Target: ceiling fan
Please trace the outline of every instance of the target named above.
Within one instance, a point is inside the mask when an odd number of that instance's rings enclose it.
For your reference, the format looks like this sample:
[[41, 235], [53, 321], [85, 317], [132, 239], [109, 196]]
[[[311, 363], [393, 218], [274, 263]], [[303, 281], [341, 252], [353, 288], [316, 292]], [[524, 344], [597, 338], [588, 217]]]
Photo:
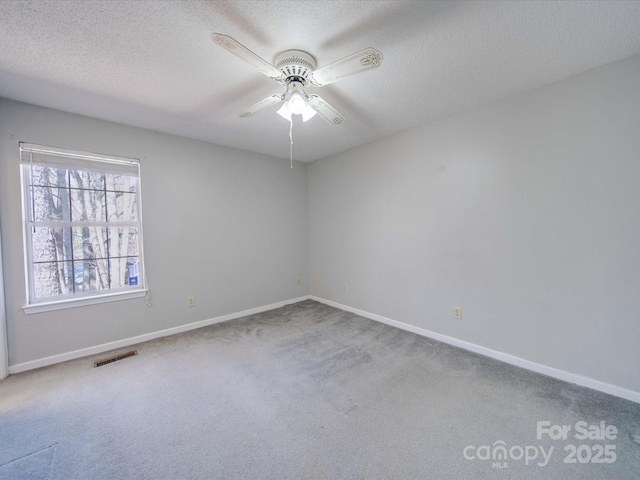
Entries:
[[328, 123], [336, 126], [342, 124], [345, 117], [317, 94], [307, 94], [305, 87], [321, 87], [358, 73], [380, 66], [383, 58], [380, 52], [372, 48], [366, 48], [318, 69], [315, 58], [307, 52], [299, 50], [287, 50], [279, 54], [275, 60], [275, 66], [270, 64], [248, 49], [230, 36], [214, 33], [211, 36], [214, 43], [222, 47], [256, 68], [263, 74], [286, 87], [285, 93], [274, 94], [239, 112], [239, 117], [249, 117], [271, 106], [287, 100], [278, 111], [279, 115], [291, 122], [292, 114], [300, 114], [305, 122], [317, 114]]

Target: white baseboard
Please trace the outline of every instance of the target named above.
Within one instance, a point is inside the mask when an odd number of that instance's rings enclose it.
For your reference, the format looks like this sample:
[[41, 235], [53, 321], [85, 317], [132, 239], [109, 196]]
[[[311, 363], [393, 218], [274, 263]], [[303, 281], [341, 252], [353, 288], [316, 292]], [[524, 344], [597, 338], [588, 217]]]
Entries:
[[346, 311], [423, 336], [433, 339], [516, 366], [568, 382], [626, 399], [636, 403], [640, 403], [640, 393], [614, 385], [540, 364], [478, 345], [431, 331], [365, 311], [312, 295], [308, 298], [324, 304]]
[[436, 340], [513, 365], [555, 378], [626, 399], [640, 404], [640, 393], [614, 385], [533, 362], [485, 347], [441, 334], [375, 314], [312, 295], [307, 295], [296, 298], [192, 323], [86, 348], [9, 366], [9, 374], [14, 374], [82, 357], [104, 352], [195, 329], [275, 309], [290, 304], [309, 299], [376, 321]]
[[307, 295], [301, 297], [221, 316], [141, 335], [82, 349], [9, 366], [9, 374], [14, 374], [74, 359], [125, 347], [158, 338], [180, 333], [214, 324], [223, 322], [271, 310], [290, 304], [306, 300], [312, 297]]

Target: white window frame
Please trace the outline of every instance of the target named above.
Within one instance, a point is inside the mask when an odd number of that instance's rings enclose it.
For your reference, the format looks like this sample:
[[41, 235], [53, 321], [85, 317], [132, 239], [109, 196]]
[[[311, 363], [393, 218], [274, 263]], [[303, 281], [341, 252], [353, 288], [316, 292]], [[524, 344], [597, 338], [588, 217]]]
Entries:
[[[145, 267], [144, 263], [140, 163], [138, 159], [104, 155], [25, 143], [20, 142], [21, 176], [23, 216], [23, 232], [25, 261], [26, 303], [23, 307], [24, 312], [28, 314], [142, 297], [146, 296], [148, 292]], [[31, 175], [31, 167], [35, 164], [74, 169], [92, 170], [91, 166], [100, 166], [99, 172], [106, 168], [115, 172], [126, 172], [137, 177], [136, 199], [137, 215], [137, 222], [92, 222], [90, 226], [133, 227], [138, 228], [139, 250], [139, 285], [135, 287], [128, 287], [68, 294], [45, 298], [36, 298], [33, 274], [32, 241], [32, 233], [35, 226], [48, 226], [65, 227], [81, 225], [86, 226], [84, 222], [37, 222], [33, 221], [30, 189]], [[34, 154], [49, 161], [33, 162]]]

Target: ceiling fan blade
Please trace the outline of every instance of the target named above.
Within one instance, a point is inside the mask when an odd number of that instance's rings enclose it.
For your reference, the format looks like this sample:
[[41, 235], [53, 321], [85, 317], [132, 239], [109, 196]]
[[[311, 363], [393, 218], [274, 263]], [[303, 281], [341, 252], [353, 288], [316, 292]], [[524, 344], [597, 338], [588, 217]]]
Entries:
[[274, 94], [254, 104], [238, 113], [238, 116], [244, 118], [252, 116], [257, 113], [271, 106], [280, 102], [284, 99], [284, 95]]
[[219, 45], [259, 70], [263, 74], [277, 81], [283, 81], [283, 74], [273, 66], [242, 45], [230, 36], [215, 33], [211, 33], [211, 37], [213, 42]]
[[343, 123], [345, 119], [345, 117], [323, 99], [317, 95], [313, 94], [309, 95], [309, 99], [308, 103], [317, 113], [323, 119], [328, 123], [332, 125], [337, 126]]
[[316, 70], [307, 76], [307, 81], [314, 86], [323, 86], [337, 81], [349, 76], [380, 66], [383, 58], [382, 54], [373, 48], [367, 48], [357, 52]]

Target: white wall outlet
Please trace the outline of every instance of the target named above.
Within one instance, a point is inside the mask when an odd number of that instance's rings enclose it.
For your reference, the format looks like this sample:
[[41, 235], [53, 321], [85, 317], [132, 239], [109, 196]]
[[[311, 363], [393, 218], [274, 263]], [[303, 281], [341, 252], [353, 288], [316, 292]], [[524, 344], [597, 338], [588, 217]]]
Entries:
[[301, 278], [297, 278], [296, 280], [296, 284], [299, 286], [302, 285], [302, 280]]
[[345, 283], [343, 283], [342, 287], [342, 291], [345, 292], [347, 292], [347, 284]]
[[453, 307], [453, 318], [461, 320], [462, 318], [462, 308], [460, 307]]
[[188, 296], [187, 299], [187, 306], [190, 307], [194, 307], [195, 305], [195, 296]]

